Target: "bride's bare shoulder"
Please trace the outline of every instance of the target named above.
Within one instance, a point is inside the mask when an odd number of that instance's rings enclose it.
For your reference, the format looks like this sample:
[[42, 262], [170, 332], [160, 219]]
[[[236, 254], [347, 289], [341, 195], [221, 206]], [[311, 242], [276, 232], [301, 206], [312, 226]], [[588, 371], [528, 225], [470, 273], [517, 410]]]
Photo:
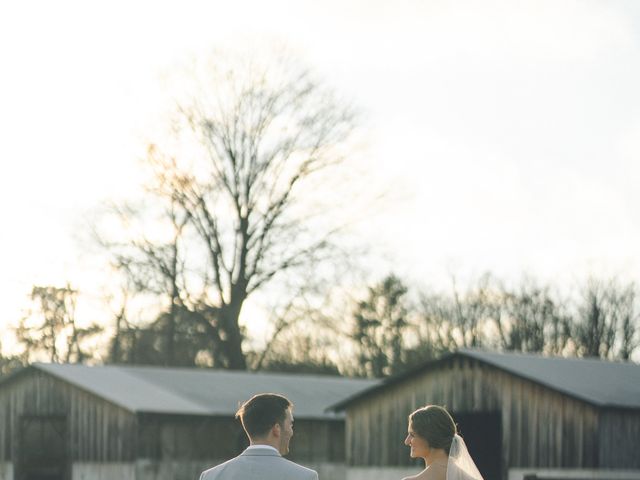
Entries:
[[446, 480], [446, 469], [427, 468], [421, 472], [413, 476], [409, 476], [402, 479], [403, 480]]
[[425, 478], [423, 475], [426, 471], [427, 470], [423, 470], [423, 471], [415, 475], [411, 476], [404, 477], [402, 480], [425, 480]]

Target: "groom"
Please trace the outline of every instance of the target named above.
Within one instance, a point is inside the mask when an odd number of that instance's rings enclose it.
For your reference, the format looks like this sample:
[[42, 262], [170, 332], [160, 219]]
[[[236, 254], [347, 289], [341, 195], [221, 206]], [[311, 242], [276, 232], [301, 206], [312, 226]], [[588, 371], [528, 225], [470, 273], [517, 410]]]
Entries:
[[293, 425], [292, 404], [286, 397], [276, 394], [265, 393], [256, 395], [242, 405], [235, 416], [240, 420], [245, 431], [250, 441], [250, 446], [240, 455], [228, 461], [203, 472], [199, 480], [318, 480], [318, 475], [315, 471], [299, 465], [282, 457], [289, 452], [289, 442], [293, 434]]

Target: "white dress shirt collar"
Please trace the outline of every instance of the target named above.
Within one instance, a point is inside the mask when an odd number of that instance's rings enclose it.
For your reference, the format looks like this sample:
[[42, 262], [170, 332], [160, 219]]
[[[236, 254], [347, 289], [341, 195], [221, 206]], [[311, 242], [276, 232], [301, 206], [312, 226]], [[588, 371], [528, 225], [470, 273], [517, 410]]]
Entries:
[[262, 444], [255, 444], [247, 447], [246, 450], [250, 450], [259, 448], [263, 448], [270, 449], [279, 454], [279, 451], [274, 447], [270, 445]]

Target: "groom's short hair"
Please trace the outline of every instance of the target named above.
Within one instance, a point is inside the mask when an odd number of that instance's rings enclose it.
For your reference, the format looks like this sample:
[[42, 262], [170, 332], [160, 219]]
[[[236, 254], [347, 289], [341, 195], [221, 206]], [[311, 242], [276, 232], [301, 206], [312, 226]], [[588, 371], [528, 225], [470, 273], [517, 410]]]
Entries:
[[286, 416], [286, 411], [294, 405], [285, 397], [279, 394], [267, 393], [263, 393], [254, 396], [243, 404], [236, 413], [236, 418], [240, 420], [245, 431], [250, 438], [265, 436], [276, 423], [283, 423]]

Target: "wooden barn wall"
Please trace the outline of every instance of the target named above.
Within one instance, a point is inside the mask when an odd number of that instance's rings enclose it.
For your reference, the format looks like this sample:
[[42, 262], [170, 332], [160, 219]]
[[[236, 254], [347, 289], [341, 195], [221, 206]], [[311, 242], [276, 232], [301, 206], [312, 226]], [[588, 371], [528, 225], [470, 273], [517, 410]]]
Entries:
[[427, 404], [445, 405], [454, 415], [466, 413], [500, 412], [502, 437], [502, 468], [505, 475], [508, 468], [519, 467], [596, 468], [598, 461], [598, 413], [593, 407], [471, 359], [455, 358], [421, 375], [416, 375], [350, 406], [347, 412], [346, 435], [348, 464], [358, 466], [397, 466], [410, 465], [415, 462], [408, 458], [408, 448], [402, 444], [406, 435], [408, 414], [420, 406]]
[[629, 410], [605, 410], [600, 413], [599, 426], [599, 467], [604, 468], [615, 468], [640, 469], [640, 412]]
[[242, 449], [243, 441], [243, 435], [240, 427], [233, 418], [225, 418], [178, 415], [138, 414], [138, 440], [136, 458], [156, 461], [211, 459], [226, 459], [236, 455]]
[[0, 388], [0, 461], [17, 461], [20, 422], [23, 416], [64, 416], [67, 420], [67, 446], [70, 461], [124, 462], [133, 460], [135, 455], [134, 445], [135, 439], [135, 421], [132, 414], [118, 407], [41, 372], [33, 371], [27, 373]]
[[[123, 464], [139, 461], [148, 461], [154, 468], [167, 462], [177, 461], [189, 465], [209, 464], [214, 460], [225, 460], [239, 454], [248, 443], [239, 423], [231, 417], [203, 417], [199, 416], [134, 414], [42, 372], [33, 370], [0, 387], [0, 462], [17, 462], [20, 421], [23, 416], [62, 416], [66, 417], [68, 461], [79, 464], [92, 465], [104, 463]], [[289, 458], [295, 461], [319, 464], [330, 464], [344, 462], [344, 420], [332, 421], [296, 419]]]
[[[238, 421], [230, 417], [199, 417], [159, 415], [139, 415], [138, 458], [164, 461], [174, 459], [187, 460], [210, 459], [226, 460], [239, 454], [248, 444], [248, 440]], [[287, 458], [302, 462], [344, 462], [344, 421], [309, 420], [299, 419], [295, 421], [293, 438], [290, 444], [291, 451]]]
[[292, 460], [298, 462], [306, 462], [319, 463], [323, 462], [336, 463], [340, 463], [345, 461], [345, 453], [344, 449], [345, 441], [345, 432], [344, 421], [340, 420], [333, 420], [329, 421], [321, 420], [296, 420], [294, 427], [294, 434], [290, 444], [290, 453], [288, 457]]

